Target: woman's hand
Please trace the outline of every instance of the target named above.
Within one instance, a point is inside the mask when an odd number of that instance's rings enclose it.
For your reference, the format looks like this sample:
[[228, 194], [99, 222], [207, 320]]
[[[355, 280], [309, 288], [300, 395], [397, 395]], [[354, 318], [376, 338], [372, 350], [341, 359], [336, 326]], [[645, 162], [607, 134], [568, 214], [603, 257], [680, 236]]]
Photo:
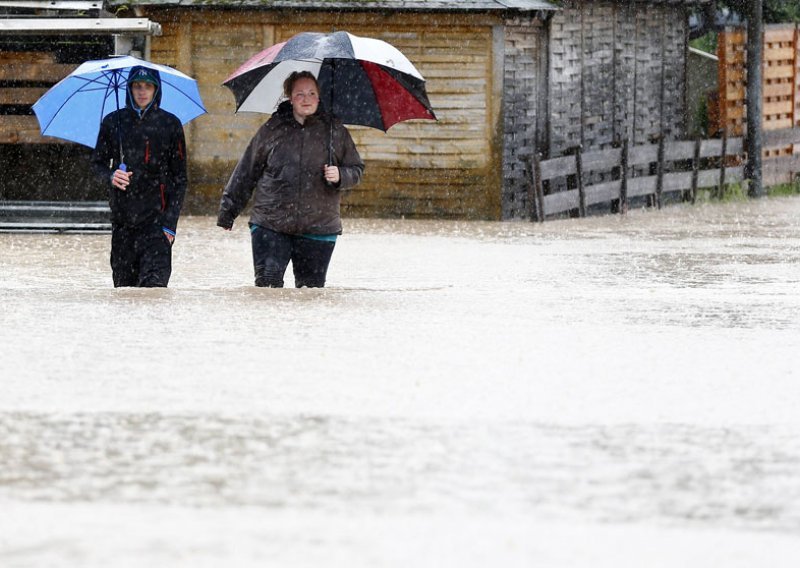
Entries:
[[332, 184], [337, 184], [340, 180], [340, 174], [338, 166], [330, 166], [326, 164], [324, 166], [324, 177], [326, 181]]

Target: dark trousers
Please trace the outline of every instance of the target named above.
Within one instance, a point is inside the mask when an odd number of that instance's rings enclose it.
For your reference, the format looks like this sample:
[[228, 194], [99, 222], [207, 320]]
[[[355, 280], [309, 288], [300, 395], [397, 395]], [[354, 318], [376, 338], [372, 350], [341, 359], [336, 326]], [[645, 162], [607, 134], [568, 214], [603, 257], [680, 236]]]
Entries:
[[283, 276], [291, 260], [296, 287], [324, 287], [329, 263], [335, 246], [335, 242], [323, 241], [276, 232], [257, 225], [251, 225], [251, 234], [255, 275], [255, 285], [259, 287], [273, 287], [280, 288], [284, 286]]
[[164, 234], [160, 224], [144, 224], [139, 226], [130, 227], [114, 225], [112, 229], [111, 262], [113, 282], [115, 287], [167, 287], [171, 274], [171, 245]]

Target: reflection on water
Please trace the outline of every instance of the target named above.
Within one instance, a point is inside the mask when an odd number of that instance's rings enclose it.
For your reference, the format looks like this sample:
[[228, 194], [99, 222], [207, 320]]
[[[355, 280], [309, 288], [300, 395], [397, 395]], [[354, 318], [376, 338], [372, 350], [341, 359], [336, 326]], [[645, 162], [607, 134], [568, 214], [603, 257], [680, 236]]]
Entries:
[[[648, 566], [777, 566], [800, 553], [800, 544], [790, 538], [800, 529], [800, 430], [797, 417], [800, 314], [800, 199], [782, 199], [536, 224], [520, 223], [350, 220], [335, 252], [326, 290], [255, 289], [246, 226], [225, 234], [208, 217], [183, 220], [174, 250], [174, 275], [169, 290], [113, 290], [108, 267], [108, 235], [0, 234], [0, 381], [0, 505], [19, 520], [0, 520], [0, 565], [11, 566], [263, 565], [265, 556], [278, 566]], [[599, 549], [615, 526], [635, 541]], [[774, 550], [774, 557], [751, 564], [743, 550]], [[633, 561], [656, 547], [663, 564]], [[678, 534], [689, 551], [683, 558], [669, 542]], [[530, 541], [544, 530], [561, 536]], [[702, 543], [711, 530], [718, 545]]]
[[477, 424], [466, 422], [444, 424], [396, 419], [353, 419], [312, 416], [249, 418], [198, 415], [126, 414], [74, 414], [68, 415], [8, 413], [0, 416], [0, 449], [5, 461], [0, 477], [0, 498], [53, 502], [113, 502], [210, 507], [251, 506], [273, 509], [316, 510], [339, 514], [372, 512], [399, 515], [447, 510], [470, 515], [537, 515], [547, 518], [600, 522], [645, 522], [698, 527], [707, 526], [795, 531], [800, 530], [800, 441], [791, 429], [767, 427], [704, 428], [687, 425], [603, 425], [570, 426], [512, 423]]

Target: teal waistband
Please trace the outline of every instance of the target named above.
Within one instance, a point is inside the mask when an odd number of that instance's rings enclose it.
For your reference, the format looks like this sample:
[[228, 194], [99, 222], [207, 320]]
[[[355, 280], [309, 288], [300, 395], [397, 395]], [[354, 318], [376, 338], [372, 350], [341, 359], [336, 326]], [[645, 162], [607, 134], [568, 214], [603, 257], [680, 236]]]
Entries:
[[[314, 240], [330, 242], [336, 242], [338, 235], [336, 234], [302, 234], [301, 237], [310, 239]], [[254, 223], [249, 223], [250, 227], [250, 233], [255, 232], [260, 226]]]
[[325, 235], [311, 234], [303, 234], [302, 237], [314, 240], [330, 242], [336, 242], [338, 234], [329, 234]]

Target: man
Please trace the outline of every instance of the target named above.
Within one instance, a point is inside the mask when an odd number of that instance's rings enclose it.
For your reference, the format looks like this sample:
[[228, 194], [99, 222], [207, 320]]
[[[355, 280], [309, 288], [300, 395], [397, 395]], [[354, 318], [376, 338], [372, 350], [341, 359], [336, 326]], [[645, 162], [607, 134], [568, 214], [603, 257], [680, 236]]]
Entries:
[[128, 74], [126, 107], [110, 114], [103, 120], [92, 157], [92, 167], [96, 176], [109, 186], [109, 198], [112, 226], [111, 264], [114, 287], [167, 287], [171, 273], [171, 250], [187, 186], [185, 139], [180, 119], [161, 109], [161, 83], [158, 71], [137, 65]]

